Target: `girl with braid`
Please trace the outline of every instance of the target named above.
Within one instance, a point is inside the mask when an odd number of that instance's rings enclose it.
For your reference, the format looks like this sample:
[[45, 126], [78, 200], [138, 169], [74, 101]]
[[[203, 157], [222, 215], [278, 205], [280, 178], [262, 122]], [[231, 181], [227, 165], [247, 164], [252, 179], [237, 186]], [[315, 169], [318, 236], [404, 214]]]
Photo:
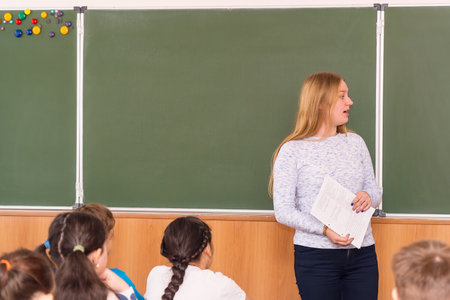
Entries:
[[53, 300], [52, 293], [55, 285], [54, 278], [51, 266], [48, 262], [42, 255], [26, 249], [20, 249], [13, 252], [5, 254], [0, 257], [0, 300]]
[[148, 300], [188, 300], [192, 299], [201, 300], [251, 300], [239, 286], [231, 279], [219, 272], [215, 273], [208, 269], [212, 262], [213, 251], [211, 243], [211, 230], [207, 224], [195, 217], [188, 216], [178, 218], [171, 222], [165, 230], [163, 239], [161, 245], [161, 254], [165, 257], [172, 263], [172, 267], [164, 266], [157, 266], [151, 270], [148, 276], [146, 293], [144, 298]]
[[50, 226], [48, 240], [36, 250], [43, 252], [47, 246], [50, 246], [49, 255], [51, 260], [57, 268], [56, 275], [56, 288], [54, 296], [55, 300], [114, 300], [118, 299], [123, 300], [136, 300], [133, 289], [114, 273], [106, 268], [107, 258], [106, 244], [105, 241], [106, 237], [103, 223], [96, 217], [89, 214], [77, 212], [67, 212], [59, 215], [55, 218]]

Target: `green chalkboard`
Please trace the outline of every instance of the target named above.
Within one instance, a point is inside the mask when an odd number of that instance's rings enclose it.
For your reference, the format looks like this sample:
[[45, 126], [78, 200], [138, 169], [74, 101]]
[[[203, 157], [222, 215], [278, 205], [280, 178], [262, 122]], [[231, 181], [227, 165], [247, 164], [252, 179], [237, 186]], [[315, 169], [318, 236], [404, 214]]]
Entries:
[[[49, 16], [50, 24], [40, 17], [40, 11], [34, 11], [19, 25], [1, 23], [0, 38], [0, 135], [1, 139], [0, 154], [0, 205], [58, 205], [69, 206], [73, 204], [75, 198], [76, 122], [76, 30], [71, 30], [68, 35], [62, 36], [58, 31], [60, 26], [54, 17]], [[36, 18], [41, 26], [41, 34], [28, 36], [25, 31], [31, 27], [31, 18]], [[75, 24], [76, 12], [66, 11], [61, 20], [70, 20]], [[24, 35], [17, 39], [14, 34], [16, 29], [21, 29]], [[49, 38], [48, 34], [51, 30], [56, 32], [55, 38]], [[18, 11], [12, 11], [14, 20], [18, 18]], [[2, 20], [6, 11], [1, 11], [0, 15]]]
[[375, 103], [376, 11], [371, 8], [346, 8], [340, 9], [136, 11], [87, 11], [85, 15], [84, 134], [84, 175], [85, 201], [105, 203], [110, 206], [129, 207], [256, 209], [272, 209], [272, 202], [267, 193], [271, 155], [276, 147], [292, 128], [297, 107], [297, 96], [303, 80], [312, 72], [331, 71], [342, 74], [349, 84], [351, 96], [355, 103], [352, 112], [350, 127], [363, 136], [372, 152], [374, 148]]
[[407, 213], [450, 213], [450, 143], [449, 134], [450, 88], [448, 72], [450, 68], [450, 7], [390, 8], [386, 9], [385, 51], [384, 142], [384, 193], [383, 210], [388, 212]]

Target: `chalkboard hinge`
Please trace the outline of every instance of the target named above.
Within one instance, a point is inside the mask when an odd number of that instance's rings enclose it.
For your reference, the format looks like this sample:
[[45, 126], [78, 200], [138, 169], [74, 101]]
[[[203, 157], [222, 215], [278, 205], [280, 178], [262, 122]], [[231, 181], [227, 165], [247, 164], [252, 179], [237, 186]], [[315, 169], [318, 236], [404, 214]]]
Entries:
[[386, 11], [384, 10], [388, 7], [388, 3], [382, 3], [384, 4], [378, 3], [374, 3], [373, 7], [374, 6], [378, 11]]
[[74, 7], [74, 11], [76, 11], [78, 13], [83, 13], [87, 10], [87, 6], [80, 6], [82, 7], [78, 6], [76, 6]]
[[382, 210], [380, 209], [376, 209], [374, 213], [373, 212], [373, 217], [386, 217], [386, 213]]

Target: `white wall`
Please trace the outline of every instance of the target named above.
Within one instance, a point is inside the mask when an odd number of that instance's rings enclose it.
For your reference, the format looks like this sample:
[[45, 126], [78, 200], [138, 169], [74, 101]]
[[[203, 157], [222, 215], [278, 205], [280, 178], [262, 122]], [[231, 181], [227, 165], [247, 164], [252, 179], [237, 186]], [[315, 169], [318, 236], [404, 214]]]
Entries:
[[346, 7], [350, 6], [363, 7], [372, 7], [374, 3], [387, 3], [391, 6], [421, 6], [450, 5], [450, 0], [387, 0], [383, 1], [369, 0], [37, 0], [0, 0], [0, 9], [23, 9], [27, 8], [34, 9], [49, 9], [53, 8], [60, 9], [70, 9], [75, 6], [88, 6], [88, 9], [113, 9], [118, 8], [127, 9], [134, 8], [151, 9], [174, 8], [278, 8], [301, 7]]

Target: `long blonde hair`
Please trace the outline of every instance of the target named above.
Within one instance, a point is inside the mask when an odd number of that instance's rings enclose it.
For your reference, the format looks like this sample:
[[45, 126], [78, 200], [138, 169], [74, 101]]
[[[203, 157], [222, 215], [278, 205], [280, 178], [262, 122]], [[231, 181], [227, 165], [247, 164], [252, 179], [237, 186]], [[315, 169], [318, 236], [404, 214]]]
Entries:
[[[333, 108], [338, 99], [338, 91], [340, 83], [344, 80], [343, 77], [337, 74], [326, 72], [311, 74], [304, 82], [299, 97], [299, 108], [297, 114], [294, 131], [286, 137], [276, 149], [272, 157], [272, 165], [270, 178], [268, 188], [269, 195], [273, 197], [273, 167], [281, 147], [287, 142], [293, 140], [297, 140], [313, 136], [317, 133], [320, 127], [326, 118], [326, 113], [330, 116]], [[337, 133], [346, 133], [347, 129], [345, 124], [337, 126]]]

